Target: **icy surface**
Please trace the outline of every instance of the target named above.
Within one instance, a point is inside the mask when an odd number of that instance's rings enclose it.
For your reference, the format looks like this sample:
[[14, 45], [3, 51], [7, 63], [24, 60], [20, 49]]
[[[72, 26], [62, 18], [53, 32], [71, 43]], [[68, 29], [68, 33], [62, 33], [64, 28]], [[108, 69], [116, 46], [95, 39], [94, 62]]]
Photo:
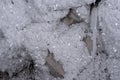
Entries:
[[120, 66], [119, 62], [120, 58], [120, 44], [119, 46], [120, 40], [120, 27], [119, 29], [120, 25], [120, 15], [119, 17], [120, 11], [120, 4], [119, 6], [120, 1], [119, 0], [113, 1], [115, 0], [108, 1], [110, 0], [106, 0], [100, 7], [99, 11], [100, 25], [102, 27], [103, 31], [103, 37], [106, 47], [105, 47], [108, 53], [109, 53], [109, 57], [110, 57], [107, 61], [107, 66], [109, 67], [109, 71], [111, 74], [111, 80], [119, 80], [120, 78]]
[[[102, 0], [97, 7], [92, 9], [90, 4], [96, 1], [94, 0], [0, 0], [0, 80], [119, 80], [120, 78], [120, 61], [119, 63], [120, 57], [120, 35], [119, 37], [120, 31], [120, 16], [119, 18], [120, 10], [120, 0]], [[58, 63], [62, 65], [65, 72], [64, 78], [56, 78], [49, 73], [49, 69], [46, 65], [45, 59], [48, 53], [47, 50], [49, 49], [51, 53], [53, 53], [55, 59]], [[69, 9], [74, 9], [81, 20], [82, 21], [75, 23], [73, 20], [71, 25], [64, 24], [61, 20], [69, 14]], [[93, 53], [90, 53], [87, 47], [85, 42], [83, 40], [88, 34], [93, 42]], [[70, 17], [75, 15], [71, 13]]]

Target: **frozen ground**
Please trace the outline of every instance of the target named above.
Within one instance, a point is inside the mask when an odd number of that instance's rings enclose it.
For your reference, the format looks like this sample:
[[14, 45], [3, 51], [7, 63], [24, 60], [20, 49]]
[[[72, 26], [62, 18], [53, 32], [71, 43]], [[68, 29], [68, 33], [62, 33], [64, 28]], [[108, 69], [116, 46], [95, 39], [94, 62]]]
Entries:
[[120, 0], [62, 0], [0, 0], [0, 80], [119, 80], [120, 78], [120, 34], [119, 36], [120, 30], [120, 15], [119, 17], [120, 11]]

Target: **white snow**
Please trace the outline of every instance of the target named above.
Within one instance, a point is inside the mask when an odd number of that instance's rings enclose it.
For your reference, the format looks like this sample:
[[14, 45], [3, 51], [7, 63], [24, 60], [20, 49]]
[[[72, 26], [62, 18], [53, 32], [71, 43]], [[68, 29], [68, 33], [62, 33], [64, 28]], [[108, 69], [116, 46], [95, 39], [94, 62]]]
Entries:
[[[25, 2], [25, 0], [13, 0], [14, 4], [11, 3], [11, 0], [0, 0], [0, 29], [3, 30], [6, 39], [0, 40], [0, 63], [4, 64], [0, 66], [0, 70], [4, 71], [9, 68], [11, 75], [14, 70], [15, 65], [13, 68], [11, 68], [13, 64], [10, 64], [12, 62], [16, 64], [23, 61], [20, 60], [22, 59], [13, 61], [10, 57], [11, 56], [17, 54], [14, 51], [13, 47], [17, 47], [21, 45], [25, 45], [30, 52], [29, 54], [33, 57], [37, 66], [40, 67], [42, 66], [43, 71], [48, 72], [48, 71], [45, 67], [45, 58], [47, 54], [47, 49], [54, 53], [55, 59], [57, 61], [61, 63], [62, 64], [65, 71], [64, 79], [61, 80], [72, 80], [77, 77], [78, 79], [79, 80], [82, 78], [84, 80], [92, 80], [93, 75], [89, 75], [94, 71], [93, 64], [87, 65], [95, 54], [97, 49], [96, 44], [97, 30], [96, 32], [97, 22], [97, 17], [99, 17], [99, 21], [100, 25], [103, 30], [103, 31], [102, 35], [105, 43], [105, 47], [110, 56], [110, 59], [108, 59], [107, 64], [111, 74], [111, 79], [114, 80], [119, 80], [119, 68], [120, 68], [118, 59], [120, 56], [119, 52], [120, 44], [119, 46], [120, 40], [120, 27], [119, 29], [120, 23], [120, 15], [119, 17], [120, 11], [120, 0], [106, 0], [102, 2], [100, 6], [96, 9], [94, 8], [92, 13], [91, 22], [90, 26], [92, 26], [93, 34], [93, 53], [92, 58], [90, 55], [86, 47], [84, 42], [82, 40], [86, 35], [84, 32], [87, 26], [88, 28], [89, 26], [89, 22], [90, 18], [88, 4], [89, 4], [95, 1], [96, 0], [28, 0], [28, 3]], [[76, 10], [79, 16], [85, 20], [85, 22], [78, 23], [76, 24], [72, 24], [70, 27], [61, 22], [60, 23], [60, 19], [66, 16], [69, 11], [69, 10], [72, 7], [76, 8]], [[82, 75], [84, 76], [78, 76], [79, 73], [80, 75], [80, 71], [86, 65], [88, 66], [88, 70], [86, 70]], [[98, 62], [96, 60], [96, 70], [98, 69], [99, 59]], [[51, 76], [46, 73], [48, 80], [51, 80]], [[8, 50], [10, 49], [8, 48], [13, 48], [13, 52]], [[114, 61], [111, 59], [115, 57]], [[54, 78], [53, 80], [58, 80], [58, 78], [56, 79]], [[8, 65], [7, 63], [8, 61], [9, 63]], [[96, 74], [99, 74], [99, 70], [98, 73]], [[98, 9], [98, 14], [97, 12]]]

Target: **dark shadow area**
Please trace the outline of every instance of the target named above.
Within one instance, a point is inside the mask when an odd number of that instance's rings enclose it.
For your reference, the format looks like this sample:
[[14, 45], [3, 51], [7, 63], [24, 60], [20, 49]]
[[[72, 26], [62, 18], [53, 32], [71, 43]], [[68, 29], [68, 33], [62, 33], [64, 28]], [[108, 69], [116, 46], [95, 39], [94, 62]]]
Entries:
[[5, 37], [4, 33], [2, 29], [0, 29], [0, 40], [5, 39]]
[[0, 80], [9, 80], [9, 75], [7, 71], [4, 72], [0, 71]]
[[79, 23], [82, 22], [82, 21], [78, 15], [77, 14], [75, 9], [71, 8], [70, 7], [68, 14], [64, 17], [60, 19], [60, 21], [69, 26], [73, 24]]
[[95, 3], [96, 8], [97, 7], [101, 1], [102, 0], [96, 0]]
[[91, 3], [90, 6], [90, 15], [92, 11], [92, 10], [94, 7], [98, 7], [98, 6], [101, 1], [102, 0], [96, 0], [95, 3]]

